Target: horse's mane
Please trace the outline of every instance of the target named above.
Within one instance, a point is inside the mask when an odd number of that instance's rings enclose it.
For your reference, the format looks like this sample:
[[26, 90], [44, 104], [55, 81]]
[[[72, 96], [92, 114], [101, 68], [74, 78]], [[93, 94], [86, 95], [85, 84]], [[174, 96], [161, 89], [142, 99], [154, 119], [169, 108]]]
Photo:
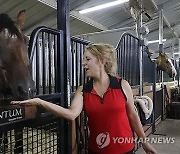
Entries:
[[0, 32], [5, 28], [6, 28], [10, 31], [11, 35], [15, 35], [14, 34], [18, 36], [18, 38], [22, 39], [22, 36], [19, 30], [15, 25], [15, 22], [6, 14], [2, 13], [1, 15], [0, 13]]

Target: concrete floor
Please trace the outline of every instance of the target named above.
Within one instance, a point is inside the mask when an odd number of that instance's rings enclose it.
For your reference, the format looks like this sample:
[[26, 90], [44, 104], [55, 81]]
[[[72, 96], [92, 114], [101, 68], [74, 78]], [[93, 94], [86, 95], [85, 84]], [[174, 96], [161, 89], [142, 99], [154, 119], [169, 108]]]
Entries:
[[[157, 150], [157, 154], [180, 154], [180, 120], [170, 119], [165, 119], [167, 120], [163, 121], [157, 126], [156, 131], [155, 133], [150, 135], [149, 138], [151, 139], [155, 139], [157, 142], [157, 138], [159, 143], [155, 143], [153, 142], [155, 141], [151, 140], [152, 143], [150, 144]], [[141, 147], [136, 153], [137, 154], [145, 154], [145, 153]], [[167, 143], [167, 139], [168, 141], [169, 139], [170, 143]], [[166, 142], [166, 143], [162, 143], [162, 142]]]

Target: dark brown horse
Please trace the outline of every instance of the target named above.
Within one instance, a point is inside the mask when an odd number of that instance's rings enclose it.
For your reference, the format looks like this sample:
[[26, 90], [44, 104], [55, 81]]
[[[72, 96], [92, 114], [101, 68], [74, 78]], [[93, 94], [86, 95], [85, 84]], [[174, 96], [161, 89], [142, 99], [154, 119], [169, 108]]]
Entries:
[[[26, 37], [22, 33], [20, 29], [24, 25], [25, 17], [25, 11], [23, 10], [24, 11], [20, 11], [17, 17], [16, 21], [11, 20], [11, 18], [6, 14], [0, 14], [0, 105], [4, 98], [11, 97], [16, 100], [20, 100], [30, 98], [34, 96], [35, 96], [36, 90], [34, 81], [33, 81], [29, 71], [29, 63], [27, 46], [28, 42]], [[22, 150], [22, 146], [21, 149], [16, 148], [19, 146], [20, 142], [16, 141], [20, 138], [22, 139], [22, 128], [20, 129], [15, 129], [15, 141], [16, 139], [15, 148], [15, 153], [23, 153]], [[0, 137], [2, 140], [2, 132]]]

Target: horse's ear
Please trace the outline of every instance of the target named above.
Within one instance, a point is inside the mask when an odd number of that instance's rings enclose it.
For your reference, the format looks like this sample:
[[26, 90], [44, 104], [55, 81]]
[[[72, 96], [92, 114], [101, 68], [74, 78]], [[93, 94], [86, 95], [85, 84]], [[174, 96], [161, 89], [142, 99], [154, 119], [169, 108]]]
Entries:
[[164, 52], [164, 56], [168, 58], [168, 55], [165, 53]]
[[159, 55], [162, 56], [164, 54], [161, 52], [159, 52]]
[[15, 21], [17, 26], [19, 26], [19, 28], [22, 28], [25, 22], [25, 10], [21, 10], [18, 14], [17, 17], [16, 21]]

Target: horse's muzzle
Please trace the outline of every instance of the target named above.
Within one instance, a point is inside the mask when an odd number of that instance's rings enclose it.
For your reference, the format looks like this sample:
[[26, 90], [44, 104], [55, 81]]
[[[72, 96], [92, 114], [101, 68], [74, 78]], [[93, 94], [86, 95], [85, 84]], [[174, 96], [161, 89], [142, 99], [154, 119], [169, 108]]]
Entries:
[[168, 74], [170, 78], [174, 78], [177, 74], [175, 73], [172, 73]]
[[18, 86], [18, 99], [27, 99], [35, 97], [37, 91], [36, 90], [33, 86], [33, 88], [28, 88], [28, 90], [23, 89], [23, 87], [22, 86]]
[[33, 88], [29, 88], [28, 93], [28, 98], [32, 98], [35, 97], [37, 91], [34, 87], [34, 90]]

